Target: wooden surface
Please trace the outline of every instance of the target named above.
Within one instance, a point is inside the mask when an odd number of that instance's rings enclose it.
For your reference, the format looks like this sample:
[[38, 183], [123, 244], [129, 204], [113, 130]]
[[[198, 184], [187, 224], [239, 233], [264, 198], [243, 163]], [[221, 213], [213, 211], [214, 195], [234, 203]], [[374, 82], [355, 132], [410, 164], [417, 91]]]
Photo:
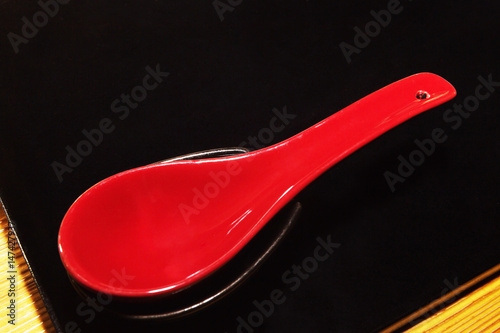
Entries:
[[500, 277], [482, 287], [467, 295], [437, 314], [407, 331], [412, 333], [421, 332], [478, 332], [500, 332]]
[[[55, 332], [48, 314], [37, 288], [25, 261], [20, 248], [9, 225], [8, 221], [2, 208], [0, 206], [0, 272], [2, 272], [0, 276], [0, 332], [7, 332], [20, 333]], [[15, 317], [13, 323], [11, 317], [7, 316], [9, 309], [6, 308], [11, 304], [14, 299], [15, 313]], [[8, 279], [13, 277], [14, 287], [13, 289]]]
[[[13, 236], [3, 209], [0, 206], [0, 266], [3, 273], [0, 280], [0, 308], [2, 312], [0, 316], [0, 332], [55, 332], [54, 328], [25, 261], [20, 248]], [[428, 332], [432, 333], [453, 332], [500, 332], [500, 276], [461, 298], [457, 301], [420, 323], [405, 332], [411, 333]], [[434, 309], [464, 290], [479, 283], [483, 280], [496, 274], [500, 271], [500, 264], [487, 272], [468, 282], [460, 287], [386, 329], [382, 332], [393, 332], [398, 330], [407, 323]], [[12, 319], [7, 316], [9, 310], [6, 308], [15, 299], [15, 326], [8, 322]], [[8, 279], [15, 275], [15, 295], [9, 296], [10, 283]]]

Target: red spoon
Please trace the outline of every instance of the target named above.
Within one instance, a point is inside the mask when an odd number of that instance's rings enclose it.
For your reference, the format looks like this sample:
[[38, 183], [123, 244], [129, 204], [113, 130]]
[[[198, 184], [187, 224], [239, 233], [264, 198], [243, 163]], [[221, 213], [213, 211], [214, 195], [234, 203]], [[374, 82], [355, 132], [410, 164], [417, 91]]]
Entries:
[[[94, 291], [125, 297], [147, 297], [175, 292], [198, 282], [225, 264], [288, 202], [307, 185], [333, 165], [378, 136], [413, 116], [449, 100], [457, 94], [452, 85], [437, 75], [422, 72], [389, 85], [367, 96], [308, 129], [282, 142], [266, 148], [235, 156], [152, 164], [120, 173], [103, 180], [86, 191], [75, 201], [66, 214], [60, 227], [58, 243], [61, 258], [69, 274], [79, 283]], [[118, 279], [119, 273], [127, 277]]]

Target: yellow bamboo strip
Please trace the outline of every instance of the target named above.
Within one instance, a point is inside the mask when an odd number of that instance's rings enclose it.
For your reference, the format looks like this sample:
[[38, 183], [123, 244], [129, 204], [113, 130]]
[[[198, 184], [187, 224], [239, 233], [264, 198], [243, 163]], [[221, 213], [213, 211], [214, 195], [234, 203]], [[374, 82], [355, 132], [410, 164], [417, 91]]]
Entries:
[[[8, 234], [10, 230], [6, 214], [0, 206], [0, 332], [25, 333], [25, 332], [34, 333], [55, 332], [54, 328], [40, 295], [16, 240], [13, 251], [9, 242], [13, 236]], [[7, 306], [11, 305], [11, 300], [15, 300], [15, 325], [10, 324]], [[9, 296], [9, 291], [11, 284], [7, 277], [15, 275], [15, 295]], [[13, 253], [14, 262], [12, 267], [8, 261], [9, 252]], [[16, 273], [8, 273], [12, 271]]]
[[406, 333], [419, 333], [423, 332], [430, 333], [440, 333], [479, 332], [483, 333], [500, 332], [500, 277], [498, 277], [452, 304], [431, 317], [406, 331]]

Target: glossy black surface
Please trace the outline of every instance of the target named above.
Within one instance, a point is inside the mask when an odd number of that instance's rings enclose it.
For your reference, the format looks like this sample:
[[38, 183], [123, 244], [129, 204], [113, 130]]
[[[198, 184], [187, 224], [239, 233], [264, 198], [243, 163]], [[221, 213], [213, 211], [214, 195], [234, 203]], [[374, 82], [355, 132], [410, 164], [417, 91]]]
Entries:
[[[51, 304], [61, 331], [104, 332], [114, 331], [177, 332], [236, 332], [241, 321], [253, 321], [258, 332], [370, 332], [387, 326], [498, 263], [500, 256], [500, 207], [498, 163], [499, 159], [500, 83], [465, 118], [447, 113], [454, 104], [472, 103], [480, 77], [500, 82], [498, 19], [500, 5], [496, 2], [426, 1], [372, 1], [235, 1], [221, 22], [211, 1], [99, 1], [75, 1], [59, 6], [59, 11], [15, 52], [9, 40], [9, 31], [21, 35], [25, 16], [29, 22], [42, 7], [34, 1], [3, 1], [0, 12], [0, 136], [0, 195], [11, 215], [37, 278]], [[326, 173], [298, 197], [303, 206], [300, 220], [270, 259], [237, 291], [210, 308], [188, 318], [170, 322], [132, 321], [102, 311], [83, 302], [73, 289], [57, 254], [57, 231], [64, 214], [76, 197], [97, 181], [124, 170], [196, 151], [245, 144], [249, 149], [271, 144], [293, 135], [377, 89], [403, 77], [422, 71], [434, 72], [450, 81], [459, 93], [453, 101], [408, 122], [371, 143]], [[383, 175], [387, 171], [397, 173], [400, 155], [407, 159], [418, 147], [414, 141], [429, 139], [434, 128], [442, 128], [447, 138], [392, 192]], [[363, 28], [375, 18], [371, 12], [389, 8], [398, 13], [347, 61], [338, 45], [343, 42], [354, 45], [355, 27]], [[101, 126], [106, 132], [97, 146], [59, 180], [53, 169], [53, 162], [66, 163], [67, 146], [74, 150], [85, 137], [83, 133]], [[113, 104], [123, 94], [130, 94], [157, 65], [162, 73], [157, 86], [127, 114], [123, 103]], [[292, 273], [293, 266], [314, 255], [318, 238], [328, 239], [339, 246], [310, 273]], [[274, 289], [282, 292], [270, 316], [256, 315], [257, 305], [270, 300]], [[284, 109], [297, 117], [277, 117]], [[145, 84], [152, 88], [155, 80], [149, 79]], [[490, 91], [480, 87], [480, 95]]]

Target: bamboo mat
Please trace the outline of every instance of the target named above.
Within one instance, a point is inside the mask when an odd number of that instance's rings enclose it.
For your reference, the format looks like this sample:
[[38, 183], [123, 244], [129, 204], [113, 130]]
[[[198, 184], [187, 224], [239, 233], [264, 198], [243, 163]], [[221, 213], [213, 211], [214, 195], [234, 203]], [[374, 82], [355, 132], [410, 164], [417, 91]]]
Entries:
[[438, 313], [434, 316], [406, 331], [410, 333], [423, 332], [435, 333], [454, 332], [486, 333], [484, 332], [500, 332], [500, 277], [499, 277], [470, 294], [465, 296], [444, 310]]
[[24, 258], [11, 229], [4, 211], [0, 206], [0, 284], [0, 332], [24, 333], [55, 332], [49, 316]]
[[[447, 332], [452, 333], [485, 333], [500, 332], [500, 275], [500, 264], [487, 271], [434, 301], [425, 307], [417, 311], [392, 325], [381, 332], [382, 333], [399, 332], [400, 328], [415, 320], [424, 316], [428, 318], [407, 330], [406, 333], [419, 333], [423, 332], [434, 333], [443, 333]], [[462, 292], [466, 295], [439, 311], [436, 310], [453, 300]], [[491, 278], [491, 282], [483, 283]], [[427, 315], [430, 313], [436, 313], [431, 316]], [[474, 290], [468, 293], [467, 290]]]

